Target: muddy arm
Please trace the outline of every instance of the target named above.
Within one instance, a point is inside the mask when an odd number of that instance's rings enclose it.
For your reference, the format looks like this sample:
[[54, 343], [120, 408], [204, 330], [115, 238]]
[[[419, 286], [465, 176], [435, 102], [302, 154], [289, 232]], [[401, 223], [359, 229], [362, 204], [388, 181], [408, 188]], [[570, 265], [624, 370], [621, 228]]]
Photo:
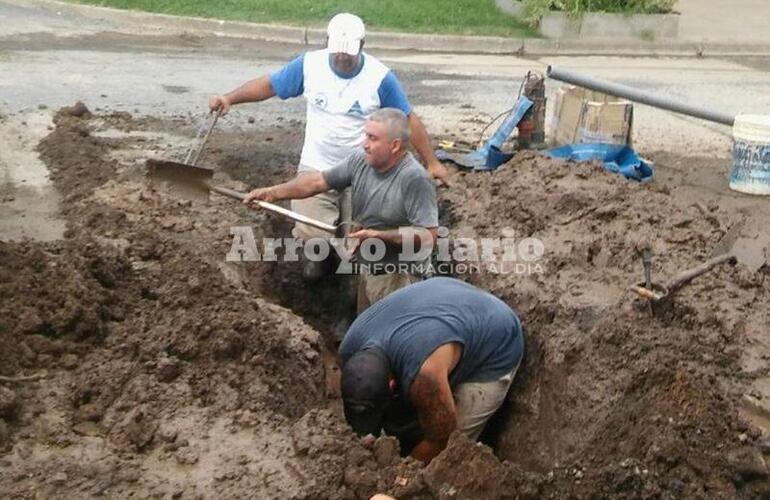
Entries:
[[330, 190], [329, 186], [323, 176], [320, 172], [313, 172], [298, 176], [288, 182], [268, 187], [256, 189], [247, 194], [242, 203], [249, 205], [255, 200], [270, 202], [291, 199], [302, 199]]
[[449, 383], [449, 374], [458, 362], [461, 354], [461, 347], [453, 343], [443, 345], [434, 351], [423, 364], [409, 389], [409, 395], [410, 401], [417, 412], [418, 419], [422, 429], [424, 438], [413, 449], [411, 456], [427, 464], [446, 447], [450, 435], [457, 427], [457, 415], [454, 401]]
[[369, 238], [376, 238], [382, 240], [389, 246], [393, 246], [400, 249], [403, 248], [404, 236], [411, 236], [413, 248], [416, 250], [423, 248], [423, 242], [427, 246], [434, 246], [437, 236], [437, 227], [429, 228], [411, 226], [395, 229], [384, 230], [364, 229], [349, 234], [349, 238], [357, 238], [363, 240]]
[[426, 164], [428, 172], [442, 184], [447, 185], [448, 171], [436, 157], [433, 151], [427, 131], [421, 119], [413, 111], [409, 115], [409, 125], [412, 145]]
[[410, 390], [411, 400], [417, 411], [419, 421], [424, 433], [424, 439], [418, 443], [412, 451], [411, 456], [427, 464], [445, 448], [450, 435], [457, 425], [455, 407], [447, 377], [438, 378], [435, 374], [425, 373], [421, 371], [414, 380]]

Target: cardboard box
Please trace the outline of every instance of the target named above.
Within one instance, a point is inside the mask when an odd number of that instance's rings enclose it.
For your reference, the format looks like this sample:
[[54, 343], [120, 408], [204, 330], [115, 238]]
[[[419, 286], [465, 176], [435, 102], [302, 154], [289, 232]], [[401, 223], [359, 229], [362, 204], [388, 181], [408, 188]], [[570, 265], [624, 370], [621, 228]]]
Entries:
[[632, 144], [633, 103], [615, 97], [575, 86], [566, 86], [558, 89], [552, 101], [554, 104], [548, 128], [548, 136], [550, 145], [559, 145], [583, 143], [591, 143]]

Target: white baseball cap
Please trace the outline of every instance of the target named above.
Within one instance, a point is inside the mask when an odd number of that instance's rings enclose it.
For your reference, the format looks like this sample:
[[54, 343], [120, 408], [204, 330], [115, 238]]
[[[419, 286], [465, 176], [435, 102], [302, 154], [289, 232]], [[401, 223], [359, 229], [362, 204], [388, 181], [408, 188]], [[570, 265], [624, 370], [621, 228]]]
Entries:
[[341, 13], [336, 15], [330, 20], [327, 31], [328, 37], [328, 48], [331, 53], [345, 53], [351, 55], [358, 55], [360, 48], [360, 42], [364, 39], [365, 33], [365, 27], [363, 22], [359, 17], [349, 13]]

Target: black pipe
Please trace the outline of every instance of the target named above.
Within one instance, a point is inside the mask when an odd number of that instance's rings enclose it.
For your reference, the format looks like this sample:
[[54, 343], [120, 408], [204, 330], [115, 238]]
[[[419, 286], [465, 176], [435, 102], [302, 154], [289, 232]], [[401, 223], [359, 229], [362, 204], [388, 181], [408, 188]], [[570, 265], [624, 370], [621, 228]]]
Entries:
[[546, 75], [550, 78], [575, 85], [643, 104], [726, 125], [732, 127], [736, 116], [712, 111], [699, 107], [663, 98], [653, 94], [620, 84], [598, 80], [549, 66]]

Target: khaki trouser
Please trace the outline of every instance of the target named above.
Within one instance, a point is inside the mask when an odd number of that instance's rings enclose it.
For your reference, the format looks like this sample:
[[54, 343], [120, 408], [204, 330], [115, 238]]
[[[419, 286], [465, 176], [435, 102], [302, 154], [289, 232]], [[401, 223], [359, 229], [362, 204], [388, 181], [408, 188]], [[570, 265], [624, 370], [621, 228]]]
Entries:
[[[351, 204], [351, 193], [349, 188], [342, 191], [331, 190], [308, 198], [291, 201], [291, 209], [295, 212], [328, 224], [335, 225], [350, 221], [352, 209]], [[292, 232], [294, 237], [306, 241], [312, 238], [320, 238], [328, 240], [335, 235], [321, 229], [297, 222]], [[297, 176], [306, 175], [308, 172], [300, 172]], [[345, 229], [349, 228], [348, 224]]]
[[360, 314], [371, 305], [397, 290], [422, 280], [422, 277], [407, 273], [394, 273], [375, 275], [369, 274], [365, 268], [361, 268], [358, 281], [358, 289], [357, 312]]
[[[291, 209], [301, 214], [328, 224], [338, 225], [344, 222], [350, 222], [352, 214], [352, 201], [351, 190], [347, 188], [341, 192], [331, 190], [306, 199], [292, 200]], [[377, 275], [371, 275], [362, 270], [358, 278], [357, 305], [358, 315], [369, 306], [394, 291], [421, 280], [422, 278], [411, 274], [403, 273], [397, 273]], [[294, 237], [306, 241], [312, 238], [330, 239], [334, 235], [320, 229], [297, 222], [292, 232]], [[305, 175], [313, 170], [303, 166], [297, 176]], [[338, 236], [346, 236], [351, 228], [351, 224], [346, 224], [343, 232]], [[342, 280], [344, 286], [348, 280]]]
[[478, 439], [487, 422], [503, 403], [509, 390], [521, 362], [521, 360], [510, 372], [495, 380], [487, 382], [470, 382], [461, 384], [454, 388], [453, 393], [457, 417], [457, 428], [465, 433], [468, 438], [474, 441]]

